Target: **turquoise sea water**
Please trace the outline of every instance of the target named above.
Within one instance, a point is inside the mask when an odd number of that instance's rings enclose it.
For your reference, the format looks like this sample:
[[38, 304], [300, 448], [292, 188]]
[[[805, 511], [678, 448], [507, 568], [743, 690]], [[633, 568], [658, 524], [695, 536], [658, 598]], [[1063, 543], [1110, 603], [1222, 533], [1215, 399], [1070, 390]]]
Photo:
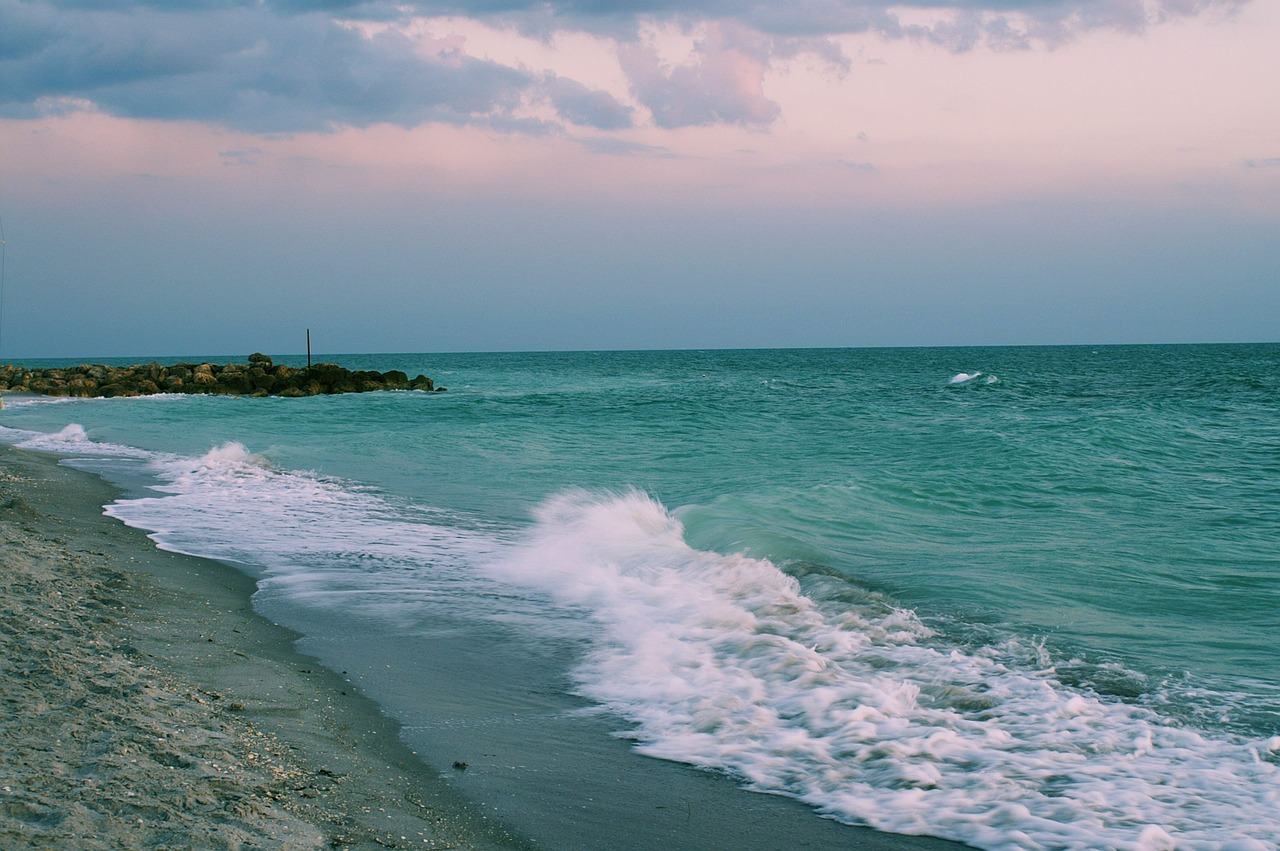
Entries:
[[[331, 356], [343, 366], [430, 374], [448, 393], [377, 393], [295, 400], [173, 396], [104, 400], [4, 399], [0, 439], [58, 452], [132, 487], [108, 512], [148, 531], [164, 546], [235, 562], [260, 579], [259, 608], [311, 636], [314, 651], [336, 666], [354, 667], [344, 643], [358, 642], [362, 659], [395, 654], [352, 675], [426, 743], [452, 734], [424, 708], [448, 661], [426, 658], [444, 635], [470, 636], [530, 680], [565, 740], [622, 732], [641, 754], [713, 769], [752, 789], [789, 796], [840, 822], [960, 840], [982, 848], [1278, 848], [1280, 815], [1280, 345], [1227, 345]], [[507, 779], [499, 794], [468, 774], [478, 798], [497, 801], [545, 778]], [[475, 662], [477, 693], [514, 674]]]

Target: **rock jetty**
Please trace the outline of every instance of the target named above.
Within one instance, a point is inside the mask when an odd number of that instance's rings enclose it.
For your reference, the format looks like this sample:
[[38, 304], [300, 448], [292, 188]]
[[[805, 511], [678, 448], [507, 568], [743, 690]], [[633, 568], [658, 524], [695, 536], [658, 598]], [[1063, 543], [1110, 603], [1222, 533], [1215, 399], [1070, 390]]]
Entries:
[[275, 365], [270, 357], [255, 352], [245, 364], [180, 363], [166, 366], [155, 362], [123, 367], [89, 364], [72, 367], [31, 369], [9, 365], [0, 365], [0, 392], [22, 392], [65, 397], [119, 397], [170, 393], [296, 397], [384, 390], [438, 391], [431, 378], [421, 375], [411, 379], [402, 371], [353, 371], [332, 363], [321, 363], [306, 367]]

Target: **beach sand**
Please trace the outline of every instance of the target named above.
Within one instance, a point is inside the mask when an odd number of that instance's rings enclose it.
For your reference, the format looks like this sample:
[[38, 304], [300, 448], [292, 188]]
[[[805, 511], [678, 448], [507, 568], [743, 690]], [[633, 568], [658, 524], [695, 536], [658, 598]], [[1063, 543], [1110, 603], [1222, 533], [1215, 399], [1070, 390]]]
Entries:
[[339, 676], [292, 649], [296, 635], [258, 616], [250, 609], [251, 579], [220, 563], [160, 551], [142, 534], [102, 515], [101, 507], [115, 496], [109, 486], [95, 476], [58, 465], [51, 457], [0, 446], [0, 566], [4, 590], [0, 605], [0, 848], [156, 849], [167, 848], [520, 848], [528, 845], [476, 811], [400, 742], [397, 727]]

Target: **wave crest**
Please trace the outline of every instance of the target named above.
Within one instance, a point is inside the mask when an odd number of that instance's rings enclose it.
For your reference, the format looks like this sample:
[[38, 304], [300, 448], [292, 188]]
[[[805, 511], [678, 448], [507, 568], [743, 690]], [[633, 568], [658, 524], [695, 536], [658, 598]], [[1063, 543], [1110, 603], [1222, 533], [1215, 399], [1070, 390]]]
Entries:
[[151, 454], [135, 448], [116, 444], [95, 441], [91, 439], [82, 425], [71, 422], [56, 433], [38, 433], [17, 443], [19, 447], [66, 455], [135, 458], [149, 458]]
[[808, 598], [797, 581], [768, 560], [696, 550], [684, 543], [681, 524], [662, 505], [642, 493], [598, 494], [575, 491], [544, 503], [527, 540], [489, 567], [494, 575], [538, 590], [582, 610], [595, 627], [591, 651], [576, 672], [581, 693], [628, 719], [642, 753], [731, 772], [755, 789], [794, 796], [841, 820], [901, 833], [928, 833], [991, 848], [1005, 846], [1018, 831], [1043, 848], [1157, 847], [1166, 835], [1182, 847], [1217, 847], [1229, 840], [1260, 849], [1279, 831], [1280, 772], [1260, 756], [1270, 745], [1181, 730], [1157, 714], [1063, 685], [1049, 660], [1001, 647], [966, 649], [947, 645], [908, 610], [871, 604], [837, 607]]
[[972, 386], [993, 385], [1000, 382], [999, 376], [985, 374], [979, 371], [976, 371], [971, 373], [961, 372], [954, 375], [948, 380], [948, 386]]

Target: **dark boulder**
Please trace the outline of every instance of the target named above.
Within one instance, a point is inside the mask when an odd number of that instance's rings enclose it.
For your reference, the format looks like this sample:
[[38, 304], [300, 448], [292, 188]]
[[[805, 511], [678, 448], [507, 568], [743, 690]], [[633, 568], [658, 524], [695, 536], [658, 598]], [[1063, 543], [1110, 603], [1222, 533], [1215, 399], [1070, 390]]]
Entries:
[[222, 394], [230, 394], [241, 395], [253, 392], [255, 387], [247, 374], [238, 370], [225, 369], [216, 377], [216, 392]]
[[98, 395], [105, 398], [124, 397], [135, 397], [141, 395], [138, 390], [129, 388], [117, 383], [111, 383], [98, 387]]
[[268, 396], [278, 380], [275, 376], [258, 367], [254, 367], [249, 370], [247, 377], [255, 389], [255, 393], [262, 390]]
[[98, 382], [90, 378], [84, 377], [80, 377], [72, 380], [68, 383], [68, 391], [69, 395], [74, 397], [89, 398], [99, 395], [99, 387]]

